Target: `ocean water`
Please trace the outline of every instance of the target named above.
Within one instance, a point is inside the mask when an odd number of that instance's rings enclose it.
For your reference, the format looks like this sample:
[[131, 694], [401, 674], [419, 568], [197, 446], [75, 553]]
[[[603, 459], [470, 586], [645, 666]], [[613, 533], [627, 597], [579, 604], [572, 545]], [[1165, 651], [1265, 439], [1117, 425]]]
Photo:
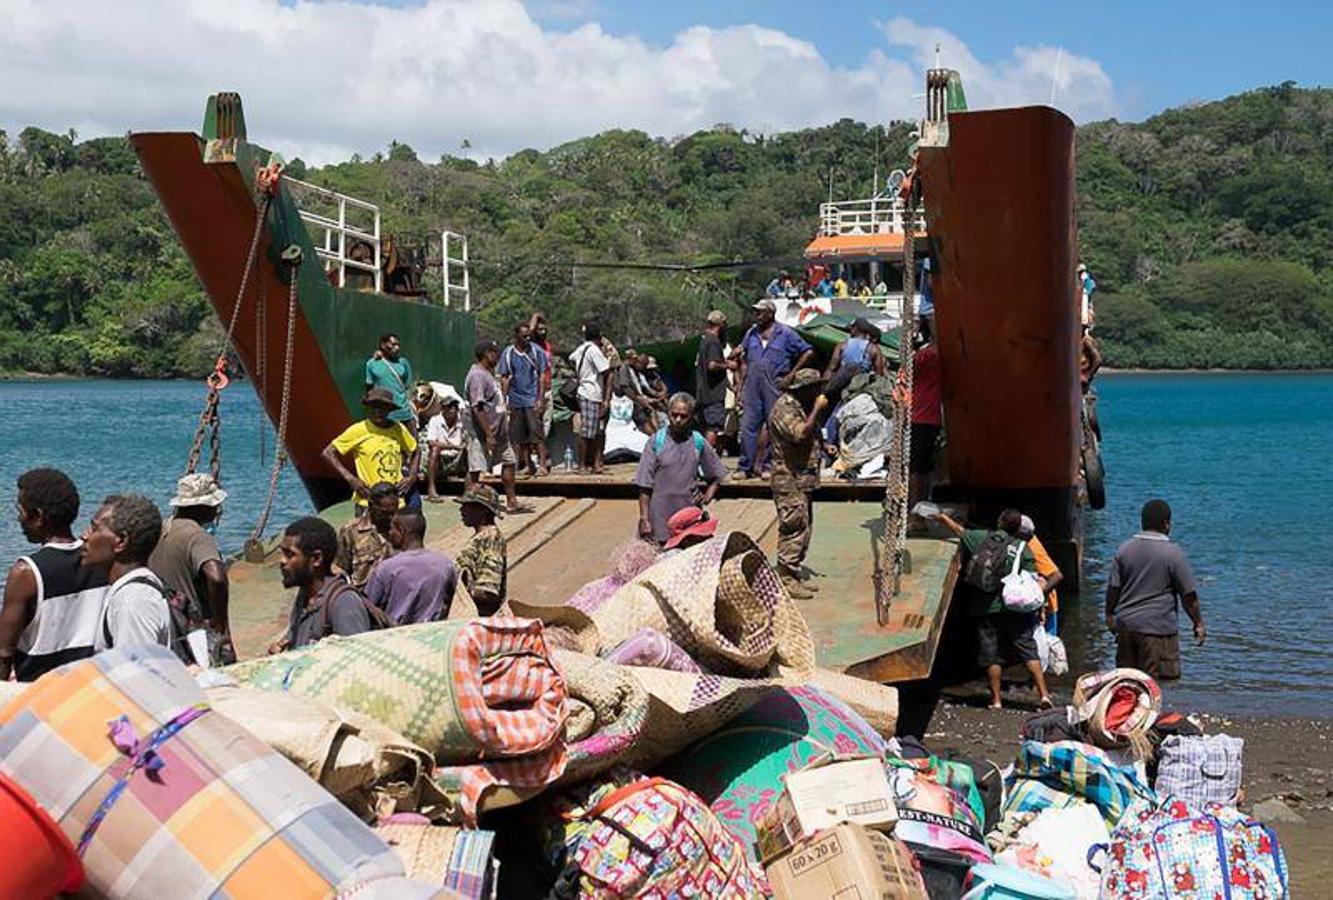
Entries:
[[1208, 637], [1204, 647], [1194, 646], [1187, 617], [1181, 614], [1183, 679], [1167, 687], [1167, 701], [1177, 708], [1268, 714], [1333, 716], [1328, 690], [1333, 682], [1333, 547], [1328, 538], [1328, 517], [1333, 510], [1333, 480], [1327, 472], [1333, 440], [1333, 374], [1121, 374], [1099, 377], [1098, 388], [1108, 500], [1105, 510], [1089, 513], [1085, 538], [1086, 587], [1060, 628], [1074, 660], [1086, 667], [1114, 664], [1114, 645], [1103, 624], [1105, 572], [1118, 544], [1138, 530], [1140, 506], [1153, 496], [1167, 499], [1173, 510], [1172, 536], [1185, 550], [1195, 571]]
[[[1105, 569], [1118, 543], [1138, 530], [1138, 509], [1148, 497], [1164, 496], [1174, 509], [1173, 536], [1187, 551], [1196, 571], [1209, 637], [1202, 649], [1184, 639], [1184, 680], [1168, 688], [1168, 701], [1178, 709], [1329, 716], [1328, 689], [1333, 680], [1333, 549], [1325, 518], [1333, 508], [1333, 480], [1326, 471], [1333, 440], [1333, 375], [1104, 375], [1098, 382], [1108, 498], [1107, 509], [1088, 513], [1086, 539], [1087, 588], [1082, 597], [1064, 597], [1062, 630], [1077, 671], [1110, 664], [1115, 654], [1101, 616]], [[37, 464], [59, 466], [75, 477], [84, 499], [80, 529], [106, 493], [129, 490], [145, 493], [164, 505], [185, 462], [202, 398], [202, 384], [191, 382], [46, 381], [0, 383], [0, 566], [27, 550], [12, 508], [15, 478]], [[225, 551], [240, 550], [263, 503], [273, 445], [271, 431], [247, 385], [238, 384], [223, 395], [223, 483], [231, 494], [218, 534]], [[288, 468], [282, 476], [269, 531], [312, 509], [297, 476]], [[259, 458], [261, 432], [268, 455]]]
[[[18, 474], [37, 466], [56, 466], [71, 476], [79, 487], [82, 502], [76, 537], [108, 493], [137, 492], [152, 498], [167, 515], [176, 480], [183, 473], [206, 390], [201, 382], [169, 381], [54, 380], [0, 383], [0, 555], [0, 565], [29, 550], [13, 508]], [[250, 534], [267, 494], [274, 441], [273, 432], [248, 384], [240, 381], [222, 392], [222, 484], [230, 494], [216, 533], [225, 552], [239, 551]], [[282, 472], [267, 531], [271, 533], [292, 519], [314, 510], [295, 471], [288, 465]], [[265, 456], [259, 459], [262, 432]], [[206, 456], [199, 469], [207, 472]]]

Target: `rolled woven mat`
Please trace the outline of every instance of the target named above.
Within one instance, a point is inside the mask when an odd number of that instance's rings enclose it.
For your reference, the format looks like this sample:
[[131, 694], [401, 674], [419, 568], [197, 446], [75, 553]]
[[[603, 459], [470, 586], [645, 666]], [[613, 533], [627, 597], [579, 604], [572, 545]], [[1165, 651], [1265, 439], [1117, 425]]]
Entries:
[[881, 737], [890, 738], [895, 735], [899, 706], [897, 689], [864, 679], [821, 668], [814, 671], [808, 680], [808, 684], [840, 700], [864, 719]]
[[205, 690], [210, 704], [298, 766], [360, 817], [369, 818], [407, 810], [441, 814], [446, 798], [432, 782], [433, 759], [428, 752], [370, 718], [356, 712], [342, 712], [311, 698], [238, 687], [216, 687]]
[[724, 826], [739, 839], [752, 859], [757, 859], [755, 824], [783, 791], [782, 777], [829, 753], [881, 755], [887, 750], [885, 742], [866, 721], [840, 700], [812, 686], [802, 686], [770, 691], [748, 709], [700, 739], [662, 768], [661, 773], [694, 791], [707, 802]]
[[212, 710], [191, 675], [169, 650], [155, 645], [114, 649], [46, 674], [0, 711], [0, 770], [20, 784], [49, 814], [77, 847], [87, 876], [85, 896], [152, 897], [267, 896], [279, 885], [285, 897], [330, 896], [404, 874], [398, 859], [372, 831], [303, 772], [225, 716]]
[[269, 691], [293, 693], [364, 714], [430, 751], [443, 766], [435, 774], [436, 784], [448, 793], [460, 795], [462, 822], [473, 824], [487, 792], [498, 791], [495, 803], [508, 796], [502, 790], [510, 787], [519, 801], [558, 777], [564, 770], [565, 685], [549, 658], [539, 621], [493, 617], [465, 622], [446, 621], [374, 631], [346, 638], [329, 638], [307, 648], [232, 666], [222, 670], [241, 684]]
[[747, 534], [734, 532], [713, 538], [655, 563], [610, 595], [585, 590], [576, 595], [577, 604], [547, 607], [514, 603], [517, 613], [540, 618], [552, 628], [555, 643], [598, 656], [609, 652], [646, 628], [662, 633], [707, 671], [740, 677], [776, 675], [780, 668], [804, 673], [814, 667], [814, 648], [808, 627], [761, 550]]

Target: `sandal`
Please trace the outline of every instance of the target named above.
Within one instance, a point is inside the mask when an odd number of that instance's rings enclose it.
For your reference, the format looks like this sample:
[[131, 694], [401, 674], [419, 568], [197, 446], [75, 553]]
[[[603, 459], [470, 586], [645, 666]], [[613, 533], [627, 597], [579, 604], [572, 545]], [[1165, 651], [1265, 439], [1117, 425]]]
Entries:
[[1045, 710], [1053, 709], [1055, 705], [1052, 699], [1048, 694], [1039, 699], [1038, 704], [1038, 709]]

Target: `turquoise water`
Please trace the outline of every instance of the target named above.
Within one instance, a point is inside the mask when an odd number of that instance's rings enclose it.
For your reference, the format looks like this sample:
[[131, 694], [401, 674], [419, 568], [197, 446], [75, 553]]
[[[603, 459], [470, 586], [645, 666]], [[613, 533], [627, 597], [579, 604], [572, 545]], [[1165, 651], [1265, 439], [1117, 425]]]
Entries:
[[[1090, 595], [1066, 599], [1063, 630], [1077, 669], [1110, 663], [1114, 651], [1100, 621], [1105, 567], [1119, 542], [1137, 530], [1138, 508], [1149, 496], [1167, 497], [1175, 511], [1174, 533], [1194, 563], [1210, 637], [1203, 649], [1186, 641], [1183, 682], [1168, 689], [1168, 700], [1175, 706], [1221, 711], [1329, 715], [1327, 691], [1333, 680], [1333, 547], [1323, 533], [1324, 517], [1333, 507], [1333, 481], [1325, 472], [1333, 439], [1333, 375], [1108, 375], [1098, 380], [1108, 483], [1108, 509], [1088, 514], [1086, 554]], [[138, 490], [164, 504], [184, 464], [203, 392], [199, 383], [174, 382], [53, 381], [0, 383], [0, 565], [26, 550], [12, 511], [13, 486], [18, 473], [35, 465], [58, 465], [76, 478], [85, 499], [79, 528], [105, 493]], [[249, 532], [267, 489], [268, 458], [258, 458], [262, 418], [254, 395], [242, 383], [224, 394], [223, 481], [232, 494], [218, 534], [225, 549], [238, 551]], [[298, 477], [288, 469], [283, 476], [270, 530], [311, 509]], [[264, 421], [269, 454], [273, 437]]]
[[[183, 473], [204, 395], [201, 382], [157, 381], [62, 381], [0, 382], [0, 494], [4, 503], [0, 518], [0, 566], [28, 549], [12, 509], [17, 476], [31, 467], [48, 465], [63, 469], [77, 484], [83, 501], [76, 536], [106, 494], [133, 491], [151, 497], [166, 511], [177, 477]], [[223, 550], [239, 551], [250, 533], [267, 493], [274, 435], [249, 384], [241, 382], [222, 392], [222, 482], [230, 495], [217, 531]], [[313, 509], [296, 473], [286, 466], [282, 474], [268, 532]], [[259, 458], [261, 425], [267, 456]]]
[[1178, 707], [1274, 714], [1331, 715], [1328, 691], [1333, 680], [1333, 548], [1325, 531], [1333, 504], [1333, 482], [1327, 470], [1333, 439], [1333, 374], [1219, 374], [1125, 375], [1102, 376], [1098, 383], [1108, 499], [1107, 509], [1088, 516], [1085, 557], [1093, 594], [1086, 593], [1061, 627], [1073, 655], [1087, 666], [1113, 663], [1113, 646], [1101, 623], [1105, 570], [1119, 542], [1137, 530], [1140, 504], [1154, 495], [1167, 499], [1173, 508], [1173, 537], [1186, 550], [1196, 574], [1209, 639], [1203, 648], [1195, 647], [1182, 614], [1183, 680], [1167, 689], [1167, 701]]

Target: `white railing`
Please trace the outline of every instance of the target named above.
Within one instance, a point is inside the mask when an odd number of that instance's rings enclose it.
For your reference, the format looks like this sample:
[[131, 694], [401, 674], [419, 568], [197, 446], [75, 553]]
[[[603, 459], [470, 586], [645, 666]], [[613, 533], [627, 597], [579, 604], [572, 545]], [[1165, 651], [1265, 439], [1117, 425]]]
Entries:
[[919, 208], [909, 211], [900, 199], [880, 196], [864, 200], [829, 202], [820, 205], [820, 234], [827, 236], [901, 233], [905, 230], [905, 222], [909, 214], [915, 231], [925, 231], [924, 209]]
[[470, 311], [470, 280], [468, 262], [468, 243], [465, 235], [447, 230], [442, 232], [441, 257], [444, 305], [447, 309], [456, 301], [461, 303], [464, 311]]
[[[284, 180], [298, 188], [295, 194], [301, 219], [310, 230], [317, 254], [324, 263], [326, 273], [337, 271], [337, 287], [346, 287], [348, 269], [373, 275], [373, 287], [376, 292], [382, 291], [383, 281], [381, 266], [381, 222], [379, 209], [377, 205], [284, 175]], [[355, 258], [350, 254], [355, 243], [369, 248], [370, 260]], [[349, 221], [349, 209], [355, 221]]]

